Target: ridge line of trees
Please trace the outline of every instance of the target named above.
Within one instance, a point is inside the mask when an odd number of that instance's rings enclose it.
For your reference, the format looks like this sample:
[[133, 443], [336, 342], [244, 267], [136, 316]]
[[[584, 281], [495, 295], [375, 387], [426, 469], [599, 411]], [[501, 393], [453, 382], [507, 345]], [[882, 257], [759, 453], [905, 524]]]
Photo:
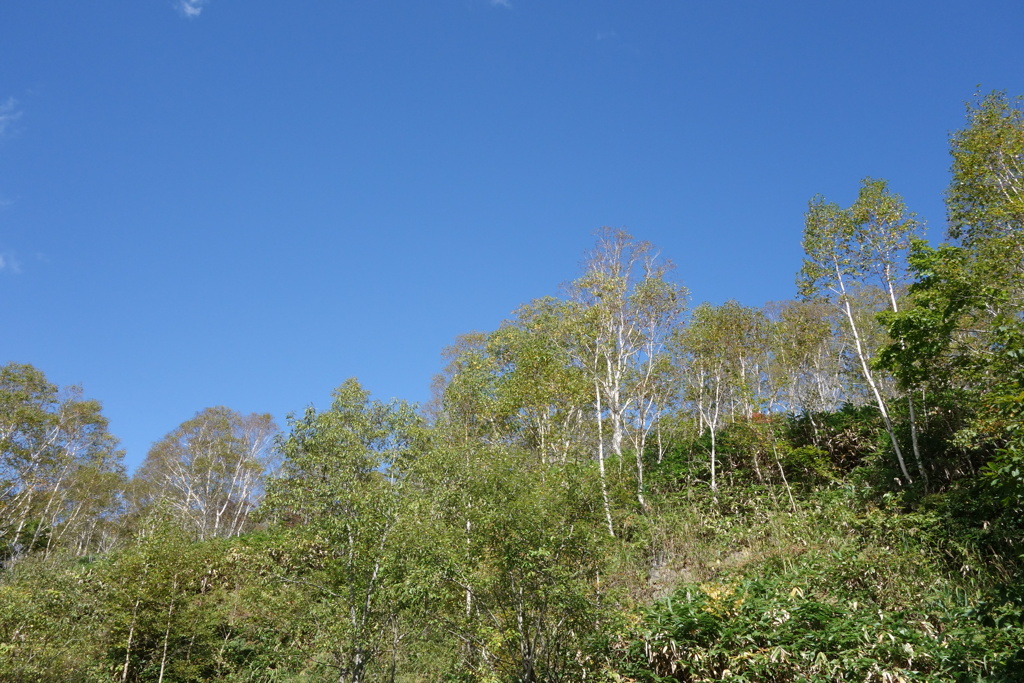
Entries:
[[[947, 196], [950, 242], [935, 247], [923, 238], [923, 226], [882, 179], [864, 178], [855, 202], [845, 209], [817, 195], [807, 205], [797, 300], [746, 306], [734, 301], [690, 307], [690, 294], [655, 247], [619, 229], [601, 228], [576, 277], [556, 296], [526, 302], [495, 330], [463, 335], [447, 350], [428, 411], [401, 401], [379, 402], [354, 378], [340, 384], [326, 410], [291, 415], [283, 433], [268, 415], [242, 415], [223, 406], [203, 409], [155, 443], [131, 478], [99, 405], [75, 387], [60, 389], [29, 364], [0, 365], [0, 680], [189, 680], [421, 680], [420, 675], [482, 681], [597, 680], [613, 668], [615, 633], [635, 582], [623, 568], [631, 552], [655, 571], [664, 557], [653, 541], [668, 507], [699, 501], [702, 534], [742, 507], [737, 490], [799, 516], [802, 497], [843, 480], [877, 506], [896, 499], [908, 507], [954, 501], [982, 526], [964, 533], [1005, 567], [1017, 567], [1024, 502], [1024, 104], [995, 92], [968, 105], [966, 128], [951, 135], [952, 177]], [[739, 603], [723, 608], [729, 591], [704, 588], [696, 620], [740, 613]], [[682, 660], [664, 650], [643, 655], [681, 680]]]

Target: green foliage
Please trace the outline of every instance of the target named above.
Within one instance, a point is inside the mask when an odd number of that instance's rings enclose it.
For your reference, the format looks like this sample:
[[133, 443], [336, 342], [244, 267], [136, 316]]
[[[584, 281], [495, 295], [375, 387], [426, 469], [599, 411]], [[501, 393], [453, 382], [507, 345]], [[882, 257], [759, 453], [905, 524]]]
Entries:
[[[758, 413], [751, 419], [737, 420], [722, 427], [716, 436], [716, 446], [723, 478], [732, 486], [804, 484], [817, 486], [835, 481], [862, 461], [878, 447], [878, 427], [875, 413], [870, 410], [848, 407], [838, 413], [796, 417], [770, 416]], [[712, 444], [710, 430], [702, 433], [675, 434], [672, 447], [664, 454], [661, 463], [651, 462], [651, 489], [663, 494], [681, 491], [705, 481]]]
[[1002, 93], [993, 93], [968, 106], [968, 126], [951, 137], [952, 179], [947, 195], [951, 236], [960, 243], [934, 248], [919, 240], [912, 245], [910, 264], [917, 281], [910, 287], [910, 307], [881, 317], [894, 341], [880, 353], [879, 364], [893, 373], [905, 386], [913, 385], [926, 392], [935, 418], [930, 420], [933, 468], [947, 485], [984, 467], [993, 485], [992, 494], [1014, 497], [1019, 443], [1016, 433], [1021, 411], [1013, 409], [1024, 387], [1024, 317], [1024, 128], [1020, 101], [1011, 101]]
[[967, 106], [968, 127], [952, 135], [951, 146], [953, 180], [947, 193], [951, 237], [961, 239], [968, 248], [996, 237], [1019, 232], [1024, 224], [1024, 151], [1024, 110], [1021, 98], [1011, 99], [1003, 92], [994, 92], [984, 96], [977, 96], [974, 103]]
[[[528, 450], [496, 448], [436, 450], [419, 461], [414, 477], [427, 492], [419, 534], [417, 579], [426, 580], [430, 590], [419, 589], [432, 624], [460, 642], [445, 670], [455, 680], [576, 680], [594, 666], [585, 655], [588, 641], [604, 619], [600, 576], [605, 566], [609, 541], [605, 530], [596, 471], [575, 464], [553, 467], [539, 463]], [[422, 538], [431, 538], [424, 548]]]
[[66, 560], [48, 562], [37, 556], [23, 560], [15, 567], [6, 571], [0, 583], [0, 680], [57, 682], [85, 678], [86, 673], [102, 654], [92, 634], [99, 623], [95, 616], [95, 603], [88, 599], [80, 584], [83, 572]]
[[350, 378], [337, 389], [330, 409], [318, 414], [312, 407], [300, 418], [290, 420], [291, 432], [280, 446], [285, 459], [281, 476], [270, 480], [264, 505], [265, 518], [289, 524], [305, 524], [304, 533], [323, 549], [322, 555], [297, 571], [282, 574], [279, 581], [302, 587], [302, 600], [311, 607], [299, 617], [305, 637], [299, 646], [320, 655], [310, 658], [319, 676], [330, 670], [342, 680], [362, 681], [375, 657], [385, 650], [387, 632], [399, 628], [400, 596], [406, 565], [401, 530], [411, 506], [403, 495], [407, 471], [417, 459], [421, 420], [407, 404], [374, 402], [356, 380]]
[[107, 431], [107, 420], [102, 416], [100, 402], [83, 398], [77, 386], [61, 389], [47, 381], [42, 372], [27, 364], [10, 363], [0, 367], [0, 562], [32, 552], [64, 546], [81, 553], [109, 545], [112, 518], [120, 506], [125, 477], [117, 442]]
[[279, 474], [268, 483], [263, 515], [270, 520], [314, 522], [329, 525], [340, 519], [358, 515], [364, 505], [386, 504], [387, 495], [373, 496], [384, 491], [384, 482], [398, 478], [407, 461], [415, 457], [421, 420], [410, 405], [397, 401], [387, 404], [372, 400], [356, 379], [348, 379], [334, 391], [331, 409], [319, 413], [311, 407], [299, 418], [289, 418], [290, 433], [280, 443], [284, 462]]
[[[706, 580], [682, 583], [670, 596], [636, 612], [612, 641], [621, 674], [638, 681], [707, 681], [724, 679], [754, 681], [940, 681], [1015, 680], [1024, 638], [1020, 593], [1015, 589], [958, 589], [959, 573], [946, 570], [942, 554], [933, 550], [935, 540], [943, 534], [939, 517], [894, 515], [876, 511], [851, 518], [822, 510], [812, 522], [817, 535], [804, 552], [770, 552], [764, 559], [708, 576]], [[851, 503], [840, 495], [833, 503]]]
[[840, 410], [828, 413], [806, 414], [791, 419], [787, 424], [787, 439], [797, 449], [803, 449], [801, 460], [814, 453], [814, 458], [825, 457], [828, 461], [821, 466], [838, 473], [848, 473], [861, 464], [870, 456], [877, 453], [884, 447], [882, 439], [884, 428], [876, 407], [870, 405], [856, 406], [846, 404]]
[[982, 472], [996, 491], [1004, 505], [1014, 514], [1021, 515], [1024, 511], [1024, 392], [1015, 394], [993, 397], [994, 418], [999, 422], [997, 427], [1002, 437], [1002, 446], [985, 466]]
[[805, 218], [804, 245], [805, 257], [797, 285], [801, 297], [810, 298], [829, 292], [840, 297], [846, 297], [848, 290], [857, 285], [873, 284], [887, 290], [898, 284], [902, 277], [902, 258], [912, 238], [919, 234], [922, 226], [906, 208], [901, 197], [891, 193], [885, 180], [864, 178], [856, 201], [846, 210], [818, 195], [810, 201]]
[[791, 480], [817, 483], [834, 479], [835, 473], [829, 461], [827, 452], [814, 446], [800, 446], [787, 451], [783, 459], [783, 466], [789, 474]]
[[202, 410], [154, 444], [132, 481], [132, 516], [144, 517], [159, 508], [171, 512], [176, 520], [199, 540], [236, 535], [248, 526], [250, 512], [255, 508], [262, 492], [264, 477], [276, 462], [273, 441], [277, 428], [269, 414], [244, 416], [224, 406]]
[[[651, 245], [606, 227], [566, 295], [533, 300], [494, 332], [465, 335], [449, 351], [428, 424], [409, 403], [376, 401], [354, 378], [339, 386], [328, 409], [290, 417], [288, 433], [267, 449], [270, 419], [214, 408], [199, 413], [159, 442], [128, 488], [98, 403], [52, 385], [34, 367], [11, 363], [0, 370], [0, 680], [99, 681], [497, 681], [1013, 681], [1024, 668], [1024, 267], [1024, 117], [1020, 104], [997, 92], [968, 107], [968, 127], [952, 136], [953, 178], [947, 197], [953, 245], [932, 246], [918, 237], [921, 226], [883, 180], [865, 179], [848, 209], [814, 197], [805, 218], [801, 300], [754, 309], [731, 303], [699, 306], [684, 325], [685, 293]], [[285, 460], [261, 498], [262, 473], [278, 450]], [[900, 449], [915, 453], [910, 471]]]
[[20, 562], [0, 583], [0, 624], [7, 647], [0, 651], [0, 680], [192, 681], [226, 677], [240, 669], [240, 662], [233, 659], [230, 644], [242, 638], [245, 609], [240, 606], [239, 587], [254, 584], [248, 562], [234, 549], [222, 543], [195, 544], [172, 526], [165, 526], [128, 548], [103, 559], [72, 562], [63, 556], [45, 562], [39, 559]]
[[1024, 642], [1024, 634], [1016, 623], [1010, 628], [1007, 619], [1018, 619], [1019, 607], [1005, 602], [982, 614], [945, 605], [935, 606], [929, 614], [908, 610], [880, 610], [873, 604], [837, 596], [825, 598], [807, 593], [795, 576], [788, 579], [754, 579], [686, 586], [645, 613], [624, 649], [624, 674], [641, 681], [705, 681], [726, 679], [740, 681], [929, 681], [1016, 680], [1020, 649]]

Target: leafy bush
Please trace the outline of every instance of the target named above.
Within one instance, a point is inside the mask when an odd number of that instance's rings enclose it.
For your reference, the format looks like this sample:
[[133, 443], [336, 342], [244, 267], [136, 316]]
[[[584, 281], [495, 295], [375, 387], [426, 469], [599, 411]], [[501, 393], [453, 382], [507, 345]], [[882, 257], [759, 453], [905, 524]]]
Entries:
[[[680, 586], [674, 594], [639, 613], [614, 644], [621, 673], [632, 680], [653, 682], [729, 680], [758, 682], [821, 681], [1017, 681], [1024, 658], [1024, 591], [995, 591], [975, 599], [974, 604], [956, 604], [952, 593], [936, 589], [924, 594], [916, 601], [886, 594], [885, 587], [898, 581], [912, 555], [882, 555], [868, 545], [800, 561], [787, 572], [783, 563], [761, 566], [764, 576], [742, 575]], [[909, 576], [908, 582], [922, 585]]]
[[808, 482], [812, 483], [829, 481], [835, 478], [835, 473], [826, 451], [814, 446], [801, 446], [788, 450], [783, 459], [783, 465], [788, 477], [792, 481]]

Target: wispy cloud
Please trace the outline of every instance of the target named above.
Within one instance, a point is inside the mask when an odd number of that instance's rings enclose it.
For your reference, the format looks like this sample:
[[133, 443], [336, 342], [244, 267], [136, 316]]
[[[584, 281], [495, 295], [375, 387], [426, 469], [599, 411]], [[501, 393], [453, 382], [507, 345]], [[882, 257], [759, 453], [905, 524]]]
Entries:
[[14, 274], [19, 274], [22, 272], [20, 264], [14, 257], [13, 255], [9, 254], [0, 253], [0, 273], [7, 272]]
[[489, 0], [490, 4], [497, 7], [511, 8], [511, 4], [510, 0]]
[[20, 118], [21, 112], [18, 107], [18, 102], [13, 98], [9, 98], [0, 105], [0, 136], [5, 135], [13, 122]]
[[207, 4], [208, 0], [179, 0], [178, 6], [183, 15], [188, 18], [194, 18], [199, 16], [202, 12], [205, 5]]
[[611, 40], [619, 38], [617, 34], [614, 30], [610, 31], [599, 31], [595, 36], [595, 40], [599, 41]]

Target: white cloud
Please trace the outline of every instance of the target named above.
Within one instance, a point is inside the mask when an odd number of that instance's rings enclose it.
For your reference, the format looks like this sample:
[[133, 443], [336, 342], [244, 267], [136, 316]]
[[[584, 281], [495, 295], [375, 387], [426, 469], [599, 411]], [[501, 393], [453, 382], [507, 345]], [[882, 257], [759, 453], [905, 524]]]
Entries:
[[511, 8], [511, 4], [510, 0], [490, 0], [490, 5], [495, 6], [507, 8]]
[[179, 0], [179, 10], [188, 18], [193, 18], [198, 17], [209, 0]]
[[17, 108], [18, 102], [13, 98], [9, 98], [4, 102], [0, 104], [0, 136], [4, 136], [11, 124], [21, 116], [21, 111]]
[[20, 264], [12, 255], [0, 253], [0, 272], [9, 272], [16, 275], [22, 272]]

